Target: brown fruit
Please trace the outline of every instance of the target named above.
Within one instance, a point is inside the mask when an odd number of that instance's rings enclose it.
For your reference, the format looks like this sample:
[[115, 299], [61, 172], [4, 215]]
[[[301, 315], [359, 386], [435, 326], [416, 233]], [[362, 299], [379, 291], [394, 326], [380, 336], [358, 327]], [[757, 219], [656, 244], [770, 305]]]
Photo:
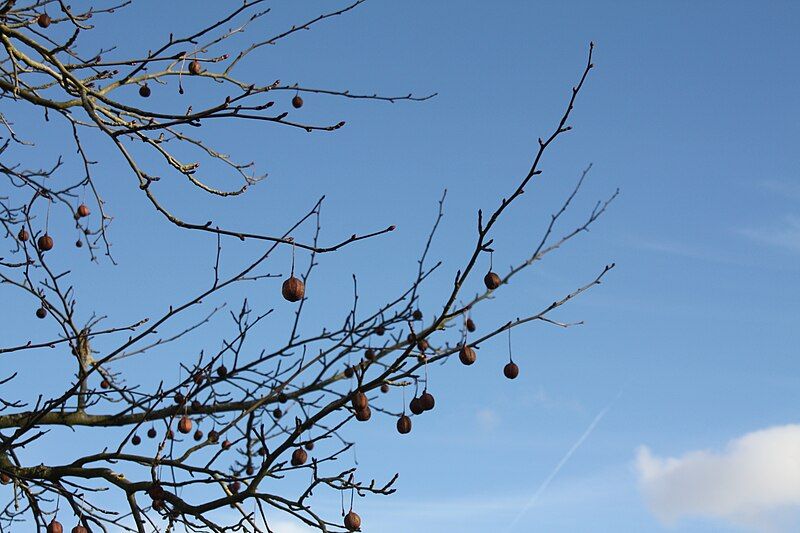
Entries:
[[77, 215], [82, 218], [87, 217], [90, 215], [90, 211], [89, 207], [84, 204], [80, 204], [77, 209]]
[[76, 240], [75, 245], [77, 248], [81, 248], [83, 247], [83, 243], [79, 238], [78, 240]]
[[200, 411], [202, 408], [202, 403], [197, 400], [193, 400], [191, 403], [191, 409], [194, 411]]
[[204, 376], [202, 372], [197, 372], [197, 373], [193, 375], [193, 380], [195, 384], [199, 385], [203, 382], [204, 378]]
[[37, 24], [42, 28], [48, 28], [52, 21], [50, 16], [45, 13], [41, 13], [37, 18]]
[[397, 429], [400, 434], [406, 434], [410, 432], [412, 428], [412, 423], [411, 418], [404, 414], [399, 417], [397, 421]]
[[211, 430], [208, 434], [208, 441], [213, 444], [217, 443], [219, 439], [219, 434], [216, 430]]
[[418, 362], [421, 364], [426, 364], [427, 362], [427, 357], [423, 354], [419, 354], [417, 357]]
[[258, 451], [258, 455], [263, 457], [267, 455], [267, 450], [265, 447], [261, 447]]
[[188, 69], [190, 74], [194, 75], [198, 75], [202, 72], [202, 68], [199, 62], [195, 59], [190, 62]]
[[7, 473], [3, 472], [1, 473], [0, 474], [0, 482], [3, 484], [7, 484], [11, 482], [11, 478]]
[[347, 366], [344, 371], [344, 373], [345, 377], [350, 378], [352, 378], [354, 374], [354, 371], [352, 367], [348, 366]]
[[72, 533], [89, 533], [87, 528], [79, 524], [72, 529]]
[[307, 462], [308, 456], [307, 452], [302, 448], [296, 448], [292, 454], [291, 461], [291, 465], [296, 467], [301, 466]]
[[253, 466], [252, 465], [248, 465], [245, 470], [246, 475], [250, 476], [254, 475], [254, 473], [255, 471]]
[[519, 373], [519, 367], [513, 361], [508, 363], [504, 367], [503, 372], [506, 378], [510, 379], [514, 379], [518, 377]]
[[194, 441], [198, 441], [202, 440], [203, 436], [203, 433], [200, 429], [196, 430], [193, 436]]
[[280, 419], [283, 415], [282, 410], [279, 408], [275, 408], [273, 411], [273, 417], [276, 419]]
[[471, 347], [467, 345], [463, 345], [459, 351], [459, 358], [462, 364], [468, 366], [473, 364], [476, 360], [476, 354], [475, 350]]
[[292, 276], [285, 280], [282, 286], [282, 294], [285, 299], [290, 302], [296, 302], [301, 300], [304, 296], [305, 290], [304, 283], [298, 278]]
[[313, 450], [315, 445], [313, 441], [309, 441], [305, 443], [304, 447], [306, 450], [311, 451]]
[[488, 290], [493, 290], [498, 288], [501, 283], [500, 277], [496, 273], [489, 271], [484, 278], [484, 283]]
[[285, 393], [281, 392], [278, 396], [278, 401], [283, 404], [287, 403], [288, 401], [288, 397]]
[[241, 483], [237, 480], [231, 483], [230, 483], [228, 487], [231, 493], [235, 494], [239, 492], [241, 488]]
[[101, 388], [106, 389], [108, 389], [110, 386], [109, 380], [103, 379], [100, 384]]
[[386, 330], [385, 326], [384, 325], [380, 325], [375, 329], [375, 333], [379, 336], [383, 336], [385, 334]]
[[421, 310], [418, 309], [414, 311], [412, 315], [413, 319], [417, 321], [422, 320], [423, 316], [423, 312], [422, 314]]
[[227, 450], [231, 448], [232, 447], [232, 443], [230, 440], [226, 439], [226, 441], [225, 439], [221, 445], [221, 446], [223, 450]]
[[390, 388], [388, 384], [387, 383], [383, 383], [380, 388], [381, 392], [384, 393], [384, 394], [389, 392]]
[[421, 339], [417, 342], [417, 346], [419, 350], [424, 352], [425, 351], [429, 348], [429, 344], [427, 340], [425, 339]]
[[351, 404], [355, 410], [362, 410], [368, 408], [368, 399], [366, 395], [361, 391], [356, 391], [358, 392], [354, 393], [351, 399]]
[[180, 392], [177, 392], [174, 396], [174, 400], [177, 405], [181, 405], [185, 403], [186, 399], [184, 395]]
[[154, 438], [157, 436], [157, 432], [155, 428], [153, 427], [151, 427], [147, 432], [148, 439], [149, 438]]
[[360, 531], [361, 525], [361, 520], [360, 516], [351, 510], [345, 516], [344, 521], [344, 525], [346, 529], [350, 532]]
[[371, 417], [371, 410], [368, 406], [363, 409], [356, 410], [355, 416], [358, 421], [368, 421]]
[[221, 365], [221, 366], [217, 368], [217, 374], [220, 378], [224, 378], [227, 376], [228, 372], [227, 368], [223, 365]]
[[170, 429], [168, 429], [166, 433], [166, 436], [167, 440], [173, 440], [174, 438], [174, 432]]
[[42, 251], [47, 251], [51, 250], [54, 246], [54, 242], [52, 237], [47, 234], [42, 235], [38, 238], [37, 243], [38, 248]]
[[370, 361], [371, 361], [375, 360], [376, 356], [376, 352], [372, 348], [368, 348], [365, 352], [365, 358]]
[[292, 100], [292, 106], [297, 109], [301, 108], [303, 105], [303, 100], [299, 95], [295, 95]]
[[55, 520], [55, 518], [48, 524], [47, 529], [46, 528], [47, 533], [63, 533], [63, 528], [62, 524]]
[[435, 400], [432, 394], [430, 394], [426, 389], [420, 397], [420, 405], [425, 411], [429, 411], [433, 409], [435, 405]]
[[192, 421], [189, 417], [184, 415], [180, 420], [178, 424], [178, 429], [180, 433], [184, 434], [188, 434], [192, 429]]
[[47, 314], [47, 310], [43, 307], [41, 307], [37, 309], [35, 314], [37, 318], [42, 319], [46, 318]]
[[469, 332], [473, 332], [476, 330], [476, 326], [474, 322], [470, 317], [466, 321], [466, 328]]
[[426, 410], [422, 406], [419, 398], [415, 397], [410, 401], [409, 408], [412, 413], [416, 415], [422, 414]]
[[134, 446], [138, 446], [141, 442], [141, 437], [140, 437], [137, 435], [133, 435], [132, 439], [131, 437], [131, 442]]
[[25, 228], [21, 228], [19, 232], [18, 233], [18, 238], [21, 242], [25, 242], [28, 241], [29, 237], [30, 237], [29, 234]]
[[156, 511], [163, 511], [165, 507], [164, 501], [160, 500], [154, 500], [152, 506], [152, 508]]
[[140, 96], [146, 98], [150, 96], [151, 94], [151, 90], [147, 84], [143, 84], [145, 85], [140, 86], [138, 91]]

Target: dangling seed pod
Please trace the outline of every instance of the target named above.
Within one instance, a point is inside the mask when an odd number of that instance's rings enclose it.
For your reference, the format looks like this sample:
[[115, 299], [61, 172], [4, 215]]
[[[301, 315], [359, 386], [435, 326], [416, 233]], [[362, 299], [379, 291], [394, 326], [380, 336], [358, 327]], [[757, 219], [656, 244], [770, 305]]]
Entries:
[[221, 365], [221, 366], [217, 368], [217, 374], [220, 378], [224, 378], [227, 376], [228, 372], [227, 368], [223, 365]]
[[202, 372], [198, 372], [194, 374], [192, 378], [195, 384], [199, 385], [202, 384], [203, 380], [204, 380], [204, 376]]
[[314, 441], [309, 441], [305, 443], [304, 448], [309, 451], [311, 451], [313, 450], [315, 446]]
[[414, 414], [418, 415], [422, 414], [425, 410], [421, 404], [419, 398], [415, 397], [410, 401], [409, 406], [410, 411]]
[[429, 348], [429, 344], [427, 340], [425, 339], [421, 339], [417, 341], [417, 346], [419, 350], [423, 352], [427, 350]]
[[153, 427], [151, 427], [147, 432], [148, 439], [149, 438], [154, 438], [157, 436], [157, 432], [155, 428]]
[[63, 533], [63, 528], [62, 524], [58, 522], [54, 517], [48, 525], [46, 529], [47, 533]]
[[283, 415], [283, 413], [281, 409], [279, 408], [275, 408], [273, 411], [273, 417], [276, 419], [280, 419]]
[[248, 465], [245, 470], [246, 475], [251, 476], [253, 476], [255, 471], [253, 466], [252, 465]]
[[298, 447], [293, 452], [291, 458], [291, 465], [296, 467], [304, 465], [308, 459], [308, 455], [306, 451], [302, 448]]
[[152, 507], [154, 511], [160, 512], [164, 510], [165, 506], [164, 502], [161, 500], [154, 500], [152, 504]]
[[518, 377], [519, 373], [519, 367], [512, 361], [504, 365], [503, 372], [505, 377], [512, 380]]
[[4, 486], [5, 485], [11, 482], [11, 478], [7, 473], [3, 472], [1, 473], [0, 474], [0, 484], [1, 482]]
[[90, 210], [88, 206], [84, 204], [80, 204], [77, 209], [77, 213], [78, 217], [83, 218], [88, 217], [90, 214]]
[[47, 234], [43, 234], [45, 235], [40, 236], [37, 242], [38, 249], [42, 251], [47, 251], [51, 250], [54, 246], [54, 242], [52, 237]]
[[191, 409], [194, 411], [200, 411], [202, 408], [202, 403], [197, 400], [193, 400], [191, 403]]
[[134, 446], [138, 446], [141, 442], [141, 437], [135, 434], [131, 439], [131, 442]]
[[200, 429], [196, 430], [193, 436], [193, 438], [194, 440], [199, 442], [203, 437], [203, 433]]
[[380, 391], [385, 394], [389, 392], [390, 388], [388, 384], [387, 383], [383, 383], [380, 388]]
[[426, 364], [427, 362], [427, 357], [423, 354], [419, 354], [417, 357], [418, 362], [421, 364]]
[[104, 379], [100, 381], [100, 387], [103, 389], [108, 389], [110, 386], [110, 384], [108, 380]]
[[267, 455], [267, 450], [265, 447], [261, 447], [260, 449], [259, 447], [258, 454], [259, 456], [263, 457]]
[[411, 418], [404, 414], [398, 418], [397, 423], [397, 429], [400, 434], [407, 434], [411, 431], [412, 427], [412, 423]]
[[459, 351], [459, 358], [462, 364], [468, 366], [473, 364], [476, 360], [476, 354], [475, 350], [471, 347], [467, 345], [463, 345]]
[[232, 447], [232, 443], [230, 440], [226, 439], [226, 441], [225, 439], [221, 445], [221, 446], [223, 450], [227, 450], [231, 448]]
[[278, 396], [278, 401], [283, 404], [287, 403], [288, 401], [288, 397], [284, 392], [280, 392]]
[[301, 300], [304, 296], [305, 290], [304, 283], [298, 278], [292, 276], [285, 280], [282, 286], [282, 295], [288, 302], [296, 302]]
[[180, 433], [184, 434], [188, 434], [192, 429], [192, 420], [188, 416], [184, 415], [180, 420], [178, 424], [178, 429]]
[[354, 375], [354, 370], [351, 366], [347, 366], [344, 371], [344, 373], [345, 377], [350, 378], [352, 378]]
[[298, 109], [302, 107], [304, 102], [302, 98], [298, 95], [295, 95], [292, 100], [292, 106], [296, 109]]
[[239, 492], [241, 488], [241, 483], [237, 480], [231, 483], [230, 483], [228, 487], [231, 493], [235, 494]]
[[378, 325], [375, 330], [376, 335], [381, 336], [382, 336], [385, 334], [386, 330], [385, 326], [381, 324], [382, 325]]
[[184, 395], [181, 392], [177, 392], [174, 396], [174, 402], [178, 405], [182, 405], [185, 403], [186, 399]]
[[422, 320], [423, 316], [423, 314], [421, 310], [417, 309], [413, 312], [412, 316], [414, 320], [418, 321]]
[[195, 59], [190, 62], [188, 69], [190, 74], [194, 75], [198, 75], [202, 72], [202, 68], [199, 61]]
[[365, 358], [370, 361], [374, 361], [376, 357], [376, 352], [372, 348], [368, 348], [365, 352]]
[[30, 237], [29, 234], [25, 228], [24, 227], [19, 230], [18, 235], [18, 237], [17, 235], [19, 241], [24, 242], [28, 241], [29, 237]]
[[45, 13], [41, 13], [37, 18], [37, 24], [42, 28], [48, 28], [52, 21], [50, 16]]
[[474, 322], [471, 318], [467, 318], [466, 323], [466, 327], [467, 331], [472, 332], [476, 331], [476, 326]]
[[37, 309], [35, 313], [37, 318], [42, 319], [46, 318], [47, 314], [47, 310], [43, 307], [41, 307]]
[[490, 271], [485, 275], [484, 279], [484, 283], [488, 290], [492, 290], [497, 289], [501, 283], [501, 279], [497, 273]]
[[371, 417], [371, 410], [368, 406], [363, 409], [356, 410], [355, 415], [356, 419], [363, 422], [368, 421]]
[[354, 512], [355, 511], [350, 510], [345, 516], [344, 521], [344, 526], [349, 532], [353, 532], [360, 531], [361, 525], [361, 519], [359, 515]]
[[433, 409], [435, 405], [435, 400], [432, 394], [431, 395], [426, 389], [420, 397], [420, 405], [425, 411], [429, 411]]
[[150, 87], [146, 84], [139, 86], [139, 95], [142, 97], [147, 98], [151, 95], [151, 91]]
[[83, 244], [83, 243], [79, 238], [77, 241], [76, 239], [75, 246], [78, 248], [82, 248]]
[[219, 433], [215, 430], [210, 430], [208, 434], [208, 441], [213, 444], [217, 443], [219, 439]]
[[368, 407], [368, 399], [366, 395], [361, 391], [357, 391], [351, 398], [351, 404], [355, 410], [360, 410], [364, 409]]
[[72, 529], [72, 533], [89, 533], [87, 528], [79, 524]]

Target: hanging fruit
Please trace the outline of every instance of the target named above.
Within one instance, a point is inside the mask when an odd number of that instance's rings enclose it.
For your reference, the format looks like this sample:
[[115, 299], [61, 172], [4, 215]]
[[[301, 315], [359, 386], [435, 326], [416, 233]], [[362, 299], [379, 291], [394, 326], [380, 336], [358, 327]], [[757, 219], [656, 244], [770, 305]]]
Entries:
[[496, 289], [500, 286], [501, 282], [501, 278], [495, 272], [489, 271], [484, 278], [484, 283], [488, 290], [492, 290]]
[[198, 441], [202, 440], [203, 436], [203, 433], [200, 429], [196, 430], [193, 436], [194, 441]]
[[309, 451], [311, 451], [313, 450], [315, 446], [314, 441], [309, 441], [305, 443], [304, 448]]
[[208, 434], [208, 441], [213, 444], [217, 443], [219, 439], [219, 433], [215, 430], [212, 429]]
[[476, 360], [476, 354], [475, 350], [471, 347], [467, 345], [463, 345], [459, 351], [459, 358], [462, 364], [468, 366], [473, 364]]
[[63, 533], [63, 528], [62, 524], [58, 522], [54, 517], [48, 525], [46, 529], [47, 533]]
[[360, 410], [364, 409], [368, 407], [368, 398], [362, 391], [358, 391], [352, 396], [351, 401], [352, 405], [355, 410]]
[[37, 243], [38, 248], [42, 251], [47, 251], [51, 250], [54, 246], [54, 242], [52, 237], [46, 233], [38, 238]]
[[419, 398], [415, 397], [410, 401], [409, 406], [410, 411], [414, 414], [418, 415], [422, 414], [425, 410], [421, 404]]
[[346, 529], [350, 532], [360, 531], [361, 525], [361, 519], [359, 515], [354, 512], [355, 511], [350, 510], [345, 516], [344, 521], [344, 525]]
[[151, 94], [151, 89], [146, 83], [142, 85], [139, 88], [138, 92], [141, 97], [148, 98]]
[[147, 432], [148, 439], [149, 438], [154, 438], [157, 436], [157, 432], [155, 428], [153, 427], [151, 427]]
[[23, 226], [18, 233], [18, 240], [22, 242], [26, 242], [29, 238], [29, 234], [25, 228]]
[[298, 95], [293, 96], [292, 103], [291, 101], [292, 105], [295, 109], [298, 109], [302, 107], [304, 102], [302, 98]]
[[429, 411], [433, 409], [435, 405], [435, 400], [432, 394], [428, 393], [427, 388], [420, 397], [419, 401], [421, 406], [425, 411]]
[[411, 431], [412, 423], [411, 418], [404, 414], [398, 418], [397, 423], [397, 429], [400, 434], [407, 434]]
[[417, 309], [413, 312], [412, 316], [414, 320], [418, 321], [422, 320], [423, 316], [423, 314], [421, 310]]
[[72, 530], [72, 533], [89, 533], [87, 528], [79, 524], [80, 525], [76, 525]]
[[381, 324], [376, 327], [375, 332], [378, 336], [382, 336], [385, 334], [386, 330], [385, 326]]
[[188, 416], [184, 415], [180, 420], [178, 424], [178, 428], [180, 433], [184, 434], [188, 434], [192, 429], [192, 421]]
[[503, 372], [506, 378], [510, 379], [514, 379], [518, 377], [519, 373], [519, 367], [512, 361], [504, 366]]
[[476, 326], [474, 322], [471, 318], [467, 318], [466, 323], [466, 327], [467, 331], [472, 332], [476, 331]]
[[51, 24], [52, 20], [50, 16], [45, 13], [41, 13], [37, 18], [37, 24], [42, 28], [47, 28]]
[[390, 388], [388, 384], [386, 383], [382, 383], [380, 389], [381, 392], [385, 394], [389, 392]]
[[223, 450], [227, 450], [231, 448], [232, 447], [232, 443], [230, 440], [226, 439], [225, 439], [221, 445], [221, 446]]
[[304, 465], [308, 458], [308, 454], [303, 448], [299, 447], [293, 451], [291, 459], [291, 465], [296, 467]]
[[190, 74], [194, 75], [198, 75], [202, 73], [202, 68], [198, 60], [196, 59], [195, 59], [190, 62], [188, 69]]
[[42, 306], [43, 307], [38, 308], [35, 313], [37, 318], [42, 319], [46, 318], [47, 314], [47, 313], [46, 309]]
[[90, 214], [90, 210], [88, 206], [83, 203], [79, 205], [77, 209], [77, 213], [78, 217], [83, 218], [88, 217]]
[[370, 361], [371, 361], [375, 360], [376, 356], [376, 352], [372, 348], [368, 348], [365, 352], [365, 358]]
[[141, 437], [140, 437], [137, 435], [133, 435], [132, 439], [131, 437], [131, 442], [134, 446], [138, 446], [141, 442]]
[[362, 422], [367, 421], [371, 418], [371, 410], [368, 405], [363, 409], [359, 409], [355, 411], [355, 416], [357, 420]]
[[285, 299], [290, 302], [296, 302], [301, 300], [304, 296], [305, 290], [304, 283], [298, 278], [292, 276], [285, 280], [282, 286], [282, 294]]

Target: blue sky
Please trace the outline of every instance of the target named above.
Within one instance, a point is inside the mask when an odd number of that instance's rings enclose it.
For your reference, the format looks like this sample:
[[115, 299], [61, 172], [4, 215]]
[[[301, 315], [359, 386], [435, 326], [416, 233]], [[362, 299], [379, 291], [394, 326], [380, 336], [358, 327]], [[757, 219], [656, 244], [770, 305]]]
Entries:
[[[560, 139], [542, 163], [544, 174], [497, 230], [495, 263], [501, 270], [527, 256], [560, 201], [589, 162], [594, 168], [561, 231], [568, 230], [618, 187], [622, 195], [592, 230], [520, 277], [474, 318], [487, 328], [540, 307], [595, 277], [606, 263], [618, 263], [603, 285], [557, 312], [558, 319], [586, 321], [566, 331], [539, 324], [514, 330], [514, 349], [523, 373], [514, 383], [502, 379], [505, 339], [490, 342], [469, 370], [452, 363], [431, 370], [438, 408], [416, 422], [411, 438], [398, 438], [389, 418], [352, 429], [363, 473], [380, 479], [399, 471], [398, 494], [387, 499], [373, 497], [356, 503], [367, 531], [395, 532], [572, 531], [737, 531], [742, 527], [766, 530], [762, 519], [703, 509], [689, 516], [641, 490], [636, 454], [642, 445], [662, 459], [704, 449], [723, 454], [729, 442], [757, 430], [796, 423], [800, 392], [799, 335], [800, 169], [796, 155], [800, 129], [800, 81], [794, 53], [800, 49], [800, 6], [791, 2], [397, 2], [371, 0], [355, 11], [260, 53], [248, 65], [247, 74], [261, 81], [274, 79], [359, 92], [440, 94], [428, 102], [388, 104], [340, 100], [309, 95], [300, 114], [310, 119], [343, 119], [349, 124], [336, 134], [309, 134], [256, 124], [208, 132], [233, 154], [252, 159], [271, 176], [242, 198], [226, 203], [202, 198], [181, 183], [163, 185], [177, 211], [270, 232], [325, 193], [323, 240], [396, 223], [394, 234], [323, 257], [316, 284], [309, 285], [310, 322], [343, 316], [350, 303], [350, 273], [358, 273], [364, 306], [375, 305], [411, 279], [442, 190], [448, 189], [445, 220], [433, 246], [445, 268], [422, 296], [422, 309], [431, 314], [472, 243], [476, 210], [493, 208], [527, 170], [538, 137], [550, 133], [583, 66], [589, 41], [596, 42], [595, 65], [571, 121], [574, 130]], [[94, 149], [111, 211], [118, 268], [104, 263], [75, 273], [90, 301], [122, 322], [167, 307], [166, 292], [186, 295], [192, 284], [208, 280], [215, 241], [167, 227], [136, 194], [135, 182], [106, 144]], [[127, 46], [144, 48], [177, 20], [194, 27], [203, 15], [175, 3], [156, 21], [148, 19], [144, 3], [127, 14], [138, 22]], [[330, 3], [311, 2], [295, 8], [279, 3], [265, 25], [269, 33], [325, 9]], [[536, 491], [596, 418], [611, 407], [535, 501]], [[5, 305], [0, 316], [13, 332], [30, 322]], [[232, 266], [253, 254], [232, 243], [224, 258]], [[188, 341], [192, 348], [219, 341], [212, 329]], [[43, 132], [42, 147], [58, 145], [61, 133], [54, 127]], [[247, 295], [255, 305], [271, 305], [275, 291]], [[287, 252], [272, 267], [277, 274], [288, 268]], [[279, 319], [264, 335], [285, 336]], [[779, 527], [796, 531], [800, 523], [790, 518]], [[104, 28], [97, 34], [110, 38], [123, 28]], [[657, 509], [678, 518], [659, 521]], [[319, 504], [338, 507], [338, 496]], [[230, 295], [234, 308], [245, 292]]]

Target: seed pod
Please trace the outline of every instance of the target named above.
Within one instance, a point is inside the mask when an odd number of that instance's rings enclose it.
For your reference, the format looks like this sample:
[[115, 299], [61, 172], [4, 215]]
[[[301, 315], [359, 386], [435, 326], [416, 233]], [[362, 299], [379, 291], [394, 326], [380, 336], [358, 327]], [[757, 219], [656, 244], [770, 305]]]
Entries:
[[4, 484], [4, 485], [9, 483], [11, 482], [11, 478], [7, 473], [3, 472], [1, 473], [0, 474], [0, 483]]
[[467, 331], [472, 332], [476, 331], [476, 326], [474, 322], [470, 317], [466, 321], [466, 327]]
[[87, 528], [79, 524], [72, 529], [72, 533], [89, 533]]
[[267, 455], [267, 450], [265, 447], [261, 447], [258, 451], [258, 455], [263, 457]]
[[88, 206], [84, 204], [80, 204], [77, 209], [77, 215], [82, 218], [87, 217], [90, 215], [90, 210]]
[[404, 414], [398, 418], [397, 423], [397, 429], [400, 434], [406, 434], [410, 432], [412, 428], [412, 423], [411, 418]]
[[231, 448], [232, 447], [232, 443], [230, 440], [226, 439], [225, 439], [221, 445], [221, 446], [223, 450], [227, 450]]
[[174, 401], [177, 405], [181, 405], [185, 403], [186, 399], [184, 395], [180, 392], [177, 392], [174, 396]]
[[302, 98], [298, 95], [295, 95], [293, 98], [291, 103], [294, 108], [298, 109], [302, 107], [304, 102]]
[[301, 466], [307, 462], [308, 456], [307, 452], [302, 448], [297, 447], [294, 451], [291, 458], [291, 465], [296, 467]]
[[147, 432], [148, 439], [149, 438], [154, 438], [157, 436], [157, 432], [155, 428], [153, 427], [151, 427]]
[[29, 234], [25, 228], [23, 226], [18, 233], [18, 238], [21, 242], [25, 242], [28, 241], [29, 237], [30, 237]]
[[378, 325], [375, 330], [376, 335], [381, 336], [382, 336], [385, 334], [386, 330], [385, 326], [381, 324], [382, 325]]
[[422, 414], [425, 410], [422, 406], [419, 398], [415, 397], [410, 401], [409, 406], [410, 411], [414, 414], [418, 415]]
[[425, 339], [421, 339], [417, 341], [417, 346], [419, 350], [424, 352], [425, 351], [429, 348], [429, 344], [427, 340]]
[[191, 409], [194, 411], [200, 411], [202, 408], [202, 403], [197, 400], [193, 400], [191, 403]]
[[417, 359], [420, 364], [426, 364], [427, 362], [427, 357], [423, 354], [419, 354], [418, 356], [417, 354]]
[[230, 492], [234, 494], [238, 493], [241, 488], [241, 483], [237, 480], [229, 484], [228, 488], [229, 488]]
[[189, 417], [184, 415], [180, 420], [178, 424], [178, 430], [183, 434], [187, 434], [191, 431], [192, 427], [192, 421]]
[[467, 345], [463, 345], [459, 351], [459, 358], [462, 364], [468, 366], [473, 364], [476, 360], [476, 354], [475, 350], [471, 347]]
[[110, 386], [109, 380], [103, 379], [100, 384], [101, 388], [104, 389], [108, 389]]
[[83, 243], [79, 238], [78, 240], [76, 240], [75, 245], [77, 248], [81, 248], [83, 247]]
[[348, 366], [347, 366], [344, 371], [344, 373], [345, 377], [350, 378], [352, 378], [354, 374], [354, 370], [352, 367]]
[[518, 377], [519, 373], [519, 367], [513, 361], [508, 363], [504, 367], [503, 372], [506, 378], [510, 379], [514, 379]]
[[194, 58], [190, 63], [188, 67], [189, 73], [193, 75], [198, 75], [202, 72], [202, 68], [198, 60]]
[[46, 528], [47, 533], [63, 533], [63, 528], [62, 524], [58, 522], [54, 517], [51, 522], [48, 524], [47, 529]]
[[47, 251], [51, 250], [54, 246], [54, 242], [52, 237], [47, 234], [42, 235], [38, 238], [37, 243], [38, 248], [42, 251]]
[[195, 384], [199, 385], [203, 382], [204, 378], [204, 376], [202, 372], [198, 372], [193, 375], [193, 380]]
[[412, 315], [413, 319], [417, 321], [422, 320], [423, 316], [423, 314], [420, 309], [416, 309], [413, 313]]
[[429, 411], [433, 409], [435, 405], [435, 400], [432, 394], [431, 395], [426, 389], [420, 397], [420, 405], [425, 411]]
[[282, 410], [279, 408], [275, 408], [273, 411], [273, 417], [276, 419], [280, 419], [283, 415]]
[[501, 283], [500, 277], [495, 273], [490, 271], [485, 275], [484, 279], [484, 283], [488, 290], [493, 290], [498, 288]]
[[366, 395], [361, 391], [357, 391], [351, 398], [351, 404], [355, 410], [362, 410], [368, 407], [368, 399]]
[[363, 409], [356, 410], [355, 416], [358, 421], [368, 421], [371, 417], [371, 410], [368, 406]]
[[43, 307], [41, 307], [37, 309], [35, 314], [37, 318], [42, 319], [46, 318], [47, 314], [47, 310]]
[[134, 446], [138, 446], [141, 442], [141, 437], [140, 437], [137, 435], [133, 435], [132, 439], [131, 437], [131, 442]]
[[384, 394], [389, 392], [390, 388], [388, 384], [387, 383], [383, 383], [380, 388], [381, 392], [384, 393]]
[[246, 475], [250, 476], [254, 475], [254, 473], [255, 471], [253, 466], [252, 465], [248, 465], [245, 470]]
[[288, 397], [285, 393], [281, 392], [278, 396], [278, 401], [283, 404], [287, 403], [288, 401]]
[[298, 278], [292, 276], [285, 280], [282, 286], [282, 295], [288, 302], [296, 302], [301, 300], [304, 296], [305, 290], [304, 283]]
[[345, 516], [344, 521], [344, 525], [346, 529], [350, 532], [360, 531], [361, 525], [361, 519], [359, 515], [354, 512], [355, 511], [350, 510]]
[[151, 94], [151, 90], [147, 84], [143, 84], [145, 85], [140, 86], [138, 91], [140, 96], [146, 98], [148, 98]]
[[165, 506], [163, 501], [161, 500], [154, 500], [152, 504], [153, 511], [154, 510], [159, 512], [164, 510]]
[[211, 430], [208, 434], [208, 441], [213, 444], [217, 443], [219, 439], [219, 434], [216, 430]]
[[196, 430], [193, 436], [193, 438], [194, 440], [199, 442], [203, 437], [203, 433], [200, 429]]
[[48, 28], [52, 21], [50, 16], [45, 13], [41, 13], [37, 18], [37, 24], [42, 28]]
[[314, 449], [315, 445], [314, 441], [309, 441], [305, 443], [304, 448], [309, 451], [311, 451]]
[[217, 374], [220, 378], [224, 378], [227, 376], [228, 372], [227, 368], [223, 365], [221, 365], [221, 366], [217, 368]]
[[372, 348], [368, 348], [365, 352], [365, 358], [370, 361], [371, 361], [375, 360], [376, 356], [376, 352]]

